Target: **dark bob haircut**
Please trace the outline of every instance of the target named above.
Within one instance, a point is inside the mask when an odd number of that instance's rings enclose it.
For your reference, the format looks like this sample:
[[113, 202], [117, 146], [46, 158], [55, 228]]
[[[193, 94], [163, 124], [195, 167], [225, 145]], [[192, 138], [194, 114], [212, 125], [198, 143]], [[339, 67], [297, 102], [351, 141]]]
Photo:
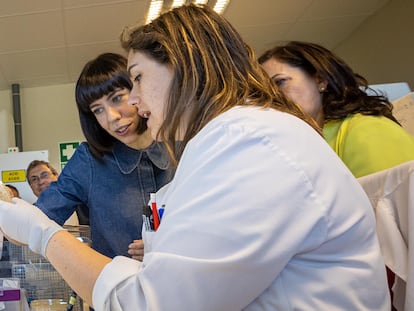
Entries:
[[[75, 92], [75, 96], [82, 130], [92, 152], [97, 157], [102, 157], [105, 153], [110, 152], [116, 139], [107, 133], [99, 124], [91, 110], [90, 106], [93, 102], [118, 89], [132, 89], [132, 84], [127, 71], [127, 59], [121, 55], [113, 53], [105, 53], [100, 55], [96, 58], [86, 63], [77, 81]], [[138, 134], [143, 133], [146, 129], [146, 123], [140, 121], [138, 128]]]

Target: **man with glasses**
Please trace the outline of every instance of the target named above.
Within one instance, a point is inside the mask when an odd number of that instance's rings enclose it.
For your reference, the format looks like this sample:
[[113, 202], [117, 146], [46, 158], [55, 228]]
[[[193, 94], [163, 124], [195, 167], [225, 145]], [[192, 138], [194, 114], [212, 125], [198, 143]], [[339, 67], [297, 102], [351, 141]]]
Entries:
[[43, 191], [49, 187], [50, 183], [56, 181], [58, 178], [58, 173], [54, 167], [48, 162], [41, 160], [33, 160], [28, 166], [26, 173], [26, 177], [29, 184], [34, 194], [38, 197]]
[[[51, 183], [57, 181], [59, 175], [57, 171], [49, 162], [41, 160], [33, 160], [28, 166], [26, 172], [26, 177], [29, 184], [35, 196], [39, 197], [41, 193], [49, 187]], [[76, 213], [79, 225], [89, 225], [89, 214], [87, 209], [82, 205], [76, 206]], [[66, 224], [73, 224], [73, 220], [72, 217], [67, 220]]]

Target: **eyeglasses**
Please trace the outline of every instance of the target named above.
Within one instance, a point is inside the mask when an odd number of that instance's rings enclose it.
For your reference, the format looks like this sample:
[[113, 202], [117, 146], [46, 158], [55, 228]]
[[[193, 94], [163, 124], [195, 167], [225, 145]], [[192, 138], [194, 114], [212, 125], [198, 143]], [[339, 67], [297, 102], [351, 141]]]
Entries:
[[49, 179], [51, 177], [51, 173], [44, 171], [38, 176], [30, 176], [29, 181], [30, 184], [38, 184], [40, 181], [41, 180]]

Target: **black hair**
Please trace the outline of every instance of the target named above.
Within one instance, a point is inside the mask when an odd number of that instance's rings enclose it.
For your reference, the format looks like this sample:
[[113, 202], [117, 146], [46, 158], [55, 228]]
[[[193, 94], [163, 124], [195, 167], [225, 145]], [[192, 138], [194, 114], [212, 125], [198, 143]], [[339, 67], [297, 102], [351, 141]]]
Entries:
[[[99, 124], [91, 110], [90, 106], [93, 102], [118, 89], [132, 89], [132, 84], [127, 71], [127, 61], [125, 57], [121, 55], [113, 53], [104, 53], [87, 63], [84, 67], [79, 77], [76, 85], [75, 96], [82, 130], [92, 152], [97, 158], [102, 157], [105, 152], [110, 152], [116, 139], [106, 132]], [[146, 122], [140, 122], [137, 130], [139, 134], [143, 133], [146, 129]]]

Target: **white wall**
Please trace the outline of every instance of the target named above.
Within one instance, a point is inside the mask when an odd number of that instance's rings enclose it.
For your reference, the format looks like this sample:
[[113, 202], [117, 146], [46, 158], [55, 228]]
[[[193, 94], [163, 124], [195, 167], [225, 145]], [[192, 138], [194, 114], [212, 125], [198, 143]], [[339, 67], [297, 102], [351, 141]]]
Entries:
[[333, 50], [343, 58], [353, 69], [367, 78], [370, 84], [378, 84], [398, 82], [408, 82], [411, 89], [414, 89], [414, 43], [413, 39], [414, 23], [414, 0], [390, 0], [381, 10], [366, 21], [346, 40]]
[[[74, 97], [74, 92], [75, 84], [65, 84], [45, 87], [29, 88], [20, 87], [21, 118], [22, 122], [22, 133], [23, 151], [49, 150], [49, 160], [60, 172], [59, 151], [59, 142], [81, 141], [85, 140], [81, 130], [78, 114]], [[12, 115], [13, 111], [11, 91], [0, 91], [0, 111], [3, 109], [7, 111]], [[0, 133], [0, 139], [4, 141], [4, 133]], [[0, 150], [0, 152], [5, 152], [8, 150]]]
[[13, 116], [9, 110], [5, 108], [4, 109], [0, 108], [0, 153], [4, 153], [7, 152], [9, 146], [14, 146], [15, 142], [14, 131], [14, 127]]

